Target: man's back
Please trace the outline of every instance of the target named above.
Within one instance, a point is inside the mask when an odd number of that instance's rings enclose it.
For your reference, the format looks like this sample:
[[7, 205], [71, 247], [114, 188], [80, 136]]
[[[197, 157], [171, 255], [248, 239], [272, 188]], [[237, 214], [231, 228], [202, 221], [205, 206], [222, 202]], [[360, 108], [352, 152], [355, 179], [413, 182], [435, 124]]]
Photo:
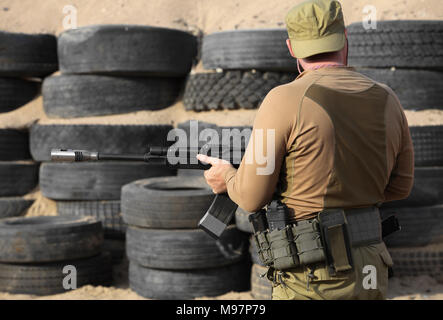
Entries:
[[390, 89], [371, 80], [348, 68], [328, 68], [310, 72], [287, 86], [289, 90], [293, 87], [299, 87], [304, 93], [302, 97], [298, 96], [300, 89], [294, 90], [294, 101], [301, 101], [299, 106], [294, 105], [298, 113], [295, 117], [296, 124], [290, 138], [293, 142], [285, 159], [285, 169], [282, 170], [280, 179], [284, 200], [295, 212], [298, 217], [327, 208], [367, 207], [386, 200], [385, 193], [398, 155], [402, 152], [402, 169], [395, 172], [389, 188], [393, 188], [399, 199], [409, 193], [413, 175], [412, 149], [407, 122], [399, 102]]
[[[276, 128], [276, 168], [282, 165], [279, 173], [277, 169], [273, 174], [276, 179], [250, 175], [248, 181], [237, 180], [227, 184], [230, 195], [235, 197], [235, 190], [242, 190], [244, 195], [238, 195], [238, 199], [248, 208], [253, 209], [263, 203], [248, 203], [249, 196], [243, 191], [250, 189], [256, 189], [278, 180], [278, 192], [297, 218], [311, 218], [323, 208], [336, 208], [367, 207], [382, 202], [404, 198], [409, 194], [413, 179], [413, 150], [407, 122], [401, 106], [392, 90], [356, 72], [351, 68], [325, 68], [314, 71], [309, 71], [293, 82], [273, 89], [263, 103], [258, 113], [253, 130]], [[256, 170], [256, 164], [244, 164], [240, 171]], [[236, 187], [236, 182], [243, 185]], [[272, 191], [268, 190], [268, 198]]]

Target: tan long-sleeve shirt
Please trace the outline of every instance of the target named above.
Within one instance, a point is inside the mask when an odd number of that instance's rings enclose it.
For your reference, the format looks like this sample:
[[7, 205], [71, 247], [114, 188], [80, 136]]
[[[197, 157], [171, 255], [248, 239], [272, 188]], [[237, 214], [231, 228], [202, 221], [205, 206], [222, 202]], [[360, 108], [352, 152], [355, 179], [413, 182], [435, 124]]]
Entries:
[[[254, 156], [248, 160], [244, 158], [238, 170], [232, 169], [225, 174], [229, 197], [242, 208], [250, 212], [257, 211], [272, 200], [275, 192], [289, 208], [298, 220], [310, 218], [324, 208], [342, 208], [365, 207], [384, 202], [402, 199], [408, 196], [412, 188], [414, 164], [413, 148], [407, 121], [399, 100], [391, 89], [356, 72], [352, 67], [338, 67], [304, 72], [295, 81], [272, 89], [264, 100], [257, 113], [247, 153]], [[268, 151], [275, 151], [275, 169], [269, 174], [262, 174], [273, 165], [256, 156]], [[269, 129], [274, 130], [274, 139], [270, 133]]]

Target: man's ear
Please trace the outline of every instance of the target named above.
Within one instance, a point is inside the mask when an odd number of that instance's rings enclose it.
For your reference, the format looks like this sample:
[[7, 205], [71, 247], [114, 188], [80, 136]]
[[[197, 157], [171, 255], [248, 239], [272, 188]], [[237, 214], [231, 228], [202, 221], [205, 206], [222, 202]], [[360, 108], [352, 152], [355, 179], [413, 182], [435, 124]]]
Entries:
[[286, 42], [288, 49], [292, 57], [296, 58], [293, 51], [291, 44], [291, 40], [289, 39], [287, 39]]

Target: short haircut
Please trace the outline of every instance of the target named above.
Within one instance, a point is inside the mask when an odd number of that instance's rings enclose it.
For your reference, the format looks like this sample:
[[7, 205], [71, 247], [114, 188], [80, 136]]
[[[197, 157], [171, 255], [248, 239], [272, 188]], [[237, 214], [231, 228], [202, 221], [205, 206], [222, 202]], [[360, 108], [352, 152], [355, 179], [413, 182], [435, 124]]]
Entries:
[[328, 52], [319, 54], [304, 58], [302, 59], [308, 63], [312, 63], [324, 61], [333, 61], [337, 60], [339, 51], [336, 51], [332, 52]]

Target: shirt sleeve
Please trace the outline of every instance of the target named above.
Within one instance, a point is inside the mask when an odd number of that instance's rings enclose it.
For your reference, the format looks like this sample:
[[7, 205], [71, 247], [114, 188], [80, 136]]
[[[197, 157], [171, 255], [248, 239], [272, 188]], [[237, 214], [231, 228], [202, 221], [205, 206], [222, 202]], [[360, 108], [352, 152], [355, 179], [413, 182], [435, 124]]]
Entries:
[[229, 197], [243, 209], [250, 212], [257, 211], [270, 202], [277, 184], [283, 160], [287, 150], [289, 140], [294, 124], [294, 113], [287, 110], [295, 110], [284, 106], [288, 103], [285, 86], [281, 86], [271, 90], [264, 100], [258, 111], [255, 119], [251, 136], [245, 155], [238, 169], [231, 168], [225, 175], [225, 179]]
[[404, 199], [409, 196], [413, 185], [414, 175], [414, 154], [412, 141], [407, 120], [403, 111], [401, 111], [402, 117], [402, 135], [401, 144], [394, 168], [391, 173], [389, 181], [384, 193], [385, 202]]

